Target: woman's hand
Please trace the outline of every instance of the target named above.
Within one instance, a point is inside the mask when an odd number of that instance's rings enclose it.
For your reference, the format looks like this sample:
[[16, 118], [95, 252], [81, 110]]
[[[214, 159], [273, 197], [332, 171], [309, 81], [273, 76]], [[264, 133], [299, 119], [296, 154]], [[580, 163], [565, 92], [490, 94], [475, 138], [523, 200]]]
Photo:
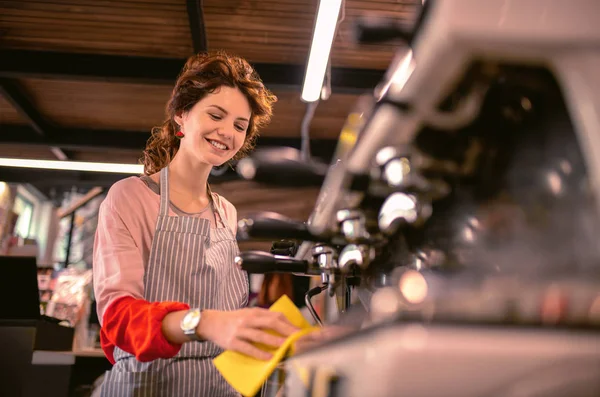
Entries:
[[[217, 311], [209, 310], [203, 311], [202, 318], [196, 331], [199, 337], [213, 342], [225, 349], [236, 351], [258, 359], [267, 360], [271, 358], [271, 354], [254, 346], [253, 343], [259, 343], [269, 346], [278, 347], [285, 341], [287, 337], [299, 330], [290, 323], [283, 314], [260, 308], [247, 308], [235, 311]], [[273, 335], [265, 331], [274, 331], [279, 335]]]

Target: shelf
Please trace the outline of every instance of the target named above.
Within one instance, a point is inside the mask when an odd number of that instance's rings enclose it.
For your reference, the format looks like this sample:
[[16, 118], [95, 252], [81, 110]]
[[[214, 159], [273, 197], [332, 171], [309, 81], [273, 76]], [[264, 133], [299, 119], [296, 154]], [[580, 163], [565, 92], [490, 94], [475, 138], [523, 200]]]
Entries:
[[83, 357], [100, 357], [104, 358], [105, 356], [104, 351], [103, 353], [102, 349], [96, 348], [98, 349], [79, 349], [73, 352], [74, 356]]
[[37, 350], [33, 351], [32, 362], [33, 365], [73, 365], [75, 362], [75, 358], [72, 352], [58, 351], [49, 351]]
[[93, 357], [104, 358], [105, 356], [101, 349], [80, 349], [82, 350], [70, 351], [51, 351], [37, 350], [33, 352], [32, 364], [37, 365], [73, 365], [75, 362], [75, 357]]

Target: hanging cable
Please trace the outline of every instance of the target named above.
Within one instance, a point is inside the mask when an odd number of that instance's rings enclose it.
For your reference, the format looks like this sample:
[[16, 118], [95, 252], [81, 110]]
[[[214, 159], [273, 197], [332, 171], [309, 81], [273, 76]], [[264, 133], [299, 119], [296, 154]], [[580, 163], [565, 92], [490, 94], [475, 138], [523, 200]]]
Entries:
[[310, 125], [319, 102], [320, 101], [316, 101], [307, 103], [306, 109], [304, 117], [302, 121], [301, 130], [301, 153], [302, 161], [308, 162], [311, 158], [310, 141]]
[[[316, 101], [307, 103], [306, 109], [301, 126], [301, 157], [302, 161], [310, 161], [311, 157], [310, 140], [310, 126], [320, 99]], [[331, 60], [329, 60], [324, 78], [323, 86], [321, 92], [320, 98], [324, 100], [328, 100], [332, 92], [331, 85]], [[346, 0], [342, 0], [340, 13], [340, 17], [337, 22], [334, 37], [336, 36], [340, 25], [345, 20], [345, 12]]]

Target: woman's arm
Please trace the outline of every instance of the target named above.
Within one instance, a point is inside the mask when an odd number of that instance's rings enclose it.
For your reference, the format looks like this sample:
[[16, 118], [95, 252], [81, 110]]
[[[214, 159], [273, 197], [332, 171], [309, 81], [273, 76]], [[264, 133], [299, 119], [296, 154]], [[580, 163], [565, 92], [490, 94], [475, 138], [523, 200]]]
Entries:
[[[94, 288], [97, 301], [99, 318], [102, 322], [101, 339], [102, 347], [108, 359], [114, 363], [113, 351], [115, 346], [136, 356], [139, 361], [151, 361], [158, 358], [170, 358], [178, 353], [183, 343], [189, 340], [183, 333], [179, 325], [189, 306], [179, 302], [148, 302], [143, 299], [144, 294], [143, 287], [144, 267], [142, 256], [137, 248], [138, 245], [128, 227], [130, 217], [134, 216], [135, 207], [129, 206], [121, 211], [119, 207], [124, 200], [116, 200], [108, 196], [101, 206], [94, 250]], [[208, 310], [204, 311], [196, 333], [202, 339], [209, 340], [226, 349], [231, 349], [266, 360], [270, 355], [254, 346], [253, 343], [261, 343], [278, 347], [286, 337], [298, 330], [281, 314], [262, 309], [242, 309], [235, 311], [222, 311]], [[271, 330], [282, 336], [276, 336], [267, 332]], [[121, 213], [126, 214], [126, 221], [121, 217]]]
[[94, 290], [98, 314], [102, 327], [100, 336], [102, 348], [110, 362], [114, 362], [113, 351], [116, 346], [134, 355], [141, 361], [150, 361], [155, 359], [172, 357], [179, 352], [181, 345], [172, 343], [162, 333], [162, 321], [169, 312], [187, 310], [189, 305], [178, 302], [165, 302], [151, 303], [144, 300], [144, 265], [138, 242], [130, 231], [137, 216], [135, 206], [127, 204], [123, 183], [116, 183], [113, 187], [100, 207], [94, 246], [93, 270], [94, 274]]
[[[197, 336], [201, 339], [211, 341], [225, 349], [233, 350], [261, 359], [267, 360], [271, 358], [271, 354], [255, 346], [256, 343], [277, 347], [284, 343], [286, 338], [299, 330], [287, 320], [283, 314], [259, 308], [246, 308], [234, 311], [204, 310], [196, 331]], [[162, 331], [169, 343], [180, 344], [189, 340], [183, 333], [179, 325], [187, 310], [169, 312], [164, 318], [162, 324]]]
[[114, 301], [105, 313], [100, 337], [102, 349], [111, 362], [114, 362], [113, 352], [115, 346], [134, 355], [138, 361], [143, 362], [153, 361], [158, 358], [170, 358], [175, 356], [180, 350], [184, 340], [172, 341], [163, 331], [162, 325], [165, 318], [170, 313], [186, 313], [190, 306], [177, 302], [159, 302], [151, 303], [141, 299], [125, 296]]

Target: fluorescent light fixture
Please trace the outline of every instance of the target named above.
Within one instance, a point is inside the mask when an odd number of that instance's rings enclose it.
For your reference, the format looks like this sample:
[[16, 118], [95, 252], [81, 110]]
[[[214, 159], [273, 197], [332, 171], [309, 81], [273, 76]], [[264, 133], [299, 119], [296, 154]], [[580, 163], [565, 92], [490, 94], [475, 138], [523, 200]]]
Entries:
[[379, 87], [376, 95], [379, 101], [387, 94], [390, 89], [396, 94], [400, 92], [410, 77], [415, 67], [415, 63], [412, 50], [408, 49], [404, 55], [397, 57], [393, 60], [393, 64], [390, 70], [393, 70], [393, 74]]
[[0, 166], [6, 167], [27, 168], [43, 169], [64, 170], [78, 171], [111, 173], [134, 174], [143, 174], [143, 165], [131, 164], [106, 163], [48, 160], [19, 159], [11, 158], [0, 158]]
[[306, 102], [316, 102], [320, 97], [324, 78], [337, 25], [338, 18], [342, 2], [342, 0], [321, 0], [319, 4], [316, 22], [312, 40], [301, 99]]

